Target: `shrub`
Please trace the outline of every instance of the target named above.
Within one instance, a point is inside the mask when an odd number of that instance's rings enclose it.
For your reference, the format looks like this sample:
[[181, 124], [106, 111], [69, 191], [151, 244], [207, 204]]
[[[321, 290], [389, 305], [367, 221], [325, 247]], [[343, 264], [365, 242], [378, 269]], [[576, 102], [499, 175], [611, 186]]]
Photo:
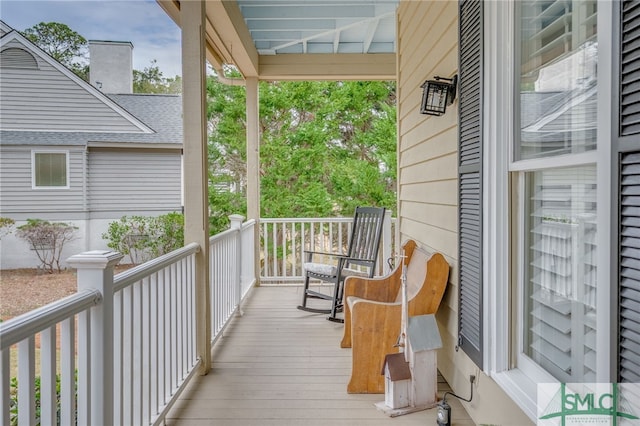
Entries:
[[172, 251], [183, 246], [184, 242], [184, 218], [182, 214], [173, 212], [156, 217], [142, 216], [124, 216], [117, 221], [111, 222], [106, 232], [102, 234], [102, 238], [107, 241], [107, 247], [129, 256], [133, 264], [138, 264]]
[[[10, 380], [10, 400], [9, 404], [10, 414], [10, 426], [18, 426], [18, 381], [16, 377], [12, 377]], [[36, 412], [35, 413], [36, 421], [35, 425], [41, 425], [41, 377], [36, 375], [34, 382], [35, 387], [34, 392]], [[56, 412], [57, 420], [56, 424], [60, 424], [61, 418], [61, 377], [58, 373], [56, 376], [56, 404], [57, 408]], [[77, 416], [77, 369], [75, 372], [75, 384], [76, 414]]]
[[65, 244], [76, 237], [75, 233], [78, 228], [69, 224], [60, 222], [54, 223], [38, 219], [28, 219], [26, 224], [18, 227], [16, 235], [30, 244], [32, 250], [34, 250], [41, 263], [42, 268], [49, 273], [53, 273], [55, 266], [58, 272], [61, 272], [60, 258]]
[[106, 232], [102, 234], [102, 238], [108, 241], [107, 246], [112, 249], [129, 256], [132, 263], [137, 264], [148, 260], [149, 255], [145, 251], [145, 247], [147, 247], [149, 239], [149, 217], [139, 216], [123, 216], [119, 220], [110, 223]]
[[151, 223], [152, 234], [155, 236], [151, 242], [151, 250], [154, 257], [160, 256], [180, 248], [184, 245], [184, 214], [173, 212], [154, 218]]
[[15, 222], [13, 219], [5, 217], [0, 217], [0, 239], [5, 236], [11, 233], [13, 229], [12, 229], [15, 224]]

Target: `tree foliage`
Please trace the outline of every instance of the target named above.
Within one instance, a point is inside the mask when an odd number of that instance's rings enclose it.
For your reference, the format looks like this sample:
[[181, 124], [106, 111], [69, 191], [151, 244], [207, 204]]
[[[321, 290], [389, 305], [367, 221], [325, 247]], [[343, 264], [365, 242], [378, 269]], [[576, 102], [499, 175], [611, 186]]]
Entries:
[[[34, 26], [26, 29], [23, 33], [28, 39], [84, 80], [89, 82], [89, 66], [88, 43], [84, 37], [63, 23], [51, 22], [42, 22]], [[182, 92], [182, 80], [179, 75], [172, 78], [164, 77], [158, 65], [156, 60], [152, 60], [150, 66], [145, 68], [141, 71], [133, 69], [133, 93], [173, 94]]]
[[182, 93], [182, 80], [180, 76], [175, 76], [175, 78], [166, 78], [160, 70], [156, 60], [152, 60], [150, 67], [145, 67], [143, 71], [133, 70], [133, 89], [134, 93], [173, 94]]
[[[382, 206], [395, 210], [396, 150], [395, 86], [393, 82], [262, 82], [260, 86], [260, 141], [261, 217], [323, 217], [339, 215], [350, 216], [357, 205], [371, 205]], [[214, 184], [226, 178], [244, 196], [246, 181], [246, 153], [245, 88], [225, 85], [211, 77], [207, 83], [210, 139], [209, 144], [210, 179]], [[238, 211], [222, 211], [239, 194], [232, 191], [223, 191], [225, 186], [212, 185], [210, 199], [213, 216], [223, 218]]]
[[25, 37], [38, 46], [55, 59], [64, 65], [78, 75], [86, 80], [88, 76], [88, 67], [87, 63], [88, 55], [88, 44], [85, 38], [65, 24], [54, 22], [43, 22], [26, 29], [23, 33]]

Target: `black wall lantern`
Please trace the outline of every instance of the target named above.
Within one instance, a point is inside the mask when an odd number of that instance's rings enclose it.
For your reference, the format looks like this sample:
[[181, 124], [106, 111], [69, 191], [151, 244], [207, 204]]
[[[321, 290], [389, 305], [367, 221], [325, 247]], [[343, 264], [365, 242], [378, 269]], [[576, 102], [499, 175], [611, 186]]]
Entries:
[[426, 80], [421, 87], [423, 89], [423, 93], [420, 113], [425, 114], [439, 116], [443, 115], [446, 110], [446, 106], [452, 104], [456, 96], [457, 84], [457, 74], [452, 79], [435, 76], [433, 80]]

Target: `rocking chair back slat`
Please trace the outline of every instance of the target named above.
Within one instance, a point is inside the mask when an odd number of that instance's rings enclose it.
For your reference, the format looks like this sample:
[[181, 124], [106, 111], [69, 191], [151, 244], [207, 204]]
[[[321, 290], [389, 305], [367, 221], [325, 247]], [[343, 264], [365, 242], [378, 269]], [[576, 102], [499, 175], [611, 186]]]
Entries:
[[[373, 277], [377, 260], [385, 213], [385, 208], [365, 207], [357, 207], [352, 225], [346, 254], [333, 254], [336, 260], [335, 265], [313, 263], [313, 253], [325, 256], [332, 254], [307, 251], [308, 259], [304, 265], [305, 271], [305, 281], [302, 304], [297, 308], [310, 312], [330, 314], [329, 319], [335, 321], [343, 321], [336, 317], [336, 312], [340, 309], [342, 302], [343, 283], [345, 276], [355, 274], [362, 274]], [[309, 279], [314, 279], [335, 284], [333, 295], [323, 294], [309, 289]], [[331, 300], [332, 304], [330, 309], [311, 308], [307, 304], [307, 298], [315, 298]], [[357, 266], [358, 270], [349, 269], [350, 266]]]
[[356, 211], [349, 246], [349, 250], [347, 254], [349, 258], [349, 263], [367, 266], [375, 265], [377, 258], [384, 217], [384, 209], [368, 207], [359, 207]]

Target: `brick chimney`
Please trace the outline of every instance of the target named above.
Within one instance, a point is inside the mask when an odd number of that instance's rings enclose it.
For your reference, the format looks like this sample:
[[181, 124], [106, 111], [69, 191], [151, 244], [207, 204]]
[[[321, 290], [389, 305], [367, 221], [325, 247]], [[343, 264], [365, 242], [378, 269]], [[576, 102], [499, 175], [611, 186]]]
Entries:
[[131, 42], [88, 40], [89, 47], [90, 63], [89, 78], [90, 84], [107, 94], [128, 94], [133, 92], [133, 71], [132, 56], [133, 46]]

